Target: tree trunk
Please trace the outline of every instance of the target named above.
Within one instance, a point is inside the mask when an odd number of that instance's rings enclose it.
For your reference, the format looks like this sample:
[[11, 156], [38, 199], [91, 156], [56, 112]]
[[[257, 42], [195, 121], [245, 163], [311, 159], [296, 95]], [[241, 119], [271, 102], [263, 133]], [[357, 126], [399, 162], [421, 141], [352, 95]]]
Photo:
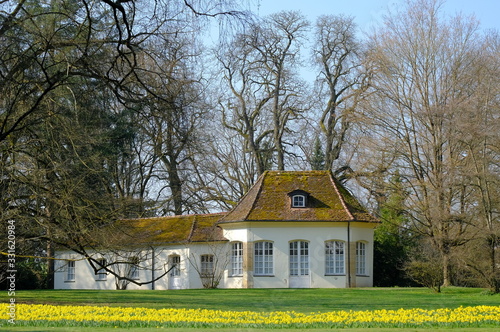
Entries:
[[488, 244], [490, 257], [491, 276], [490, 285], [491, 290], [496, 294], [500, 293], [500, 278], [498, 277], [500, 274], [498, 271], [498, 268], [496, 260], [496, 247], [498, 246], [499, 242], [498, 238], [493, 234], [492, 234]]
[[182, 184], [182, 180], [180, 178], [176, 162], [170, 166], [169, 171], [169, 186], [172, 193], [172, 197], [174, 205], [174, 215], [181, 215], [183, 212]]
[[46, 246], [47, 254], [47, 269], [46, 288], [49, 289], [53, 289], [54, 287], [54, 281], [55, 263], [54, 259], [51, 259], [54, 257], [54, 253], [53, 244], [51, 241], [48, 241]]
[[451, 271], [450, 260], [450, 256], [449, 252], [443, 252], [443, 283], [442, 287], [447, 287], [451, 286]]

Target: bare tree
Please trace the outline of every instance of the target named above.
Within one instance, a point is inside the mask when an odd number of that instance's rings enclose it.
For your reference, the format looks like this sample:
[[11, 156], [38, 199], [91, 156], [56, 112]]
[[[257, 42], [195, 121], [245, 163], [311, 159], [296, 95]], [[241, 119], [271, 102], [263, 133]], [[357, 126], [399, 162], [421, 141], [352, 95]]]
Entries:
[[359, 100], [363, 97], [369, 85], [369, 79], [370, 75], [367, 67], [363, 66], [362, 53], [362, 47], [355, 37], [356, 27], [352, 18], [341, 16], [321, 16], [317, 19], [315, 33], [315, 42], [312, 59], [315, 65], [320, 71], [316, 80], [318, 95], [321, 99], [320, 104], [322, 108], [319, 121], [319, 126], [326, 142], [324, 149], [325, 160], [323, 168], [335, 170], [334, 162], [339, 158], [342, 148], [346, 144], [347, 134], [356, 120], [355, 113]]
[[284, 169], [286, 149], [285, 136], [291, 129], [288, 121], [298, 117], [302, 110], [300, 96], [303, 92], [303, 84], [296, 76], [296, 69], [299, 62], [299, 51], [308, 23], [302, 16], [295, 12], [281, 12], [265, 18], [260, 24], [254, 24], [247, 28], [249, 32], [238, 35], [235, 39], [230, 50], [226, 53], [219, 56], [219, 60], [223, 67], [224, 73], [224, 80], [228, 85], [232, 95], [219, 103], [224, 115], [224, 124], [245, 138], [246, 146], [256, 160], [256, 167], [259, 174], [270, 167], [270, 156], [275, 156], [277, 169]]
[[385, 142], [394, 145], [389, 149], [396, 152], [392, 168], [398, 169], [409, 191], [408, 202], [415, 230], [429, 237], [442, 256], [444, 286], [451, 283], [450, 271], [452, 250], [466, 243], [468, 239], [466, 233], [470, 220], [465, 211], [467, 206], [463, 198], [467, 191], [464, 187], [466, 180], [462, 175], [463, 151], [458, 126], [466, 117], [467, 110], [466, 103], [476, 84], [477, 78], [471, 71], [479, 54], [481, 38], [478, 34], [478, 24], [474, 20], [456, 17], [444, 22], [440, 16], [440, 2], [435, 0], [408, 1], [404, 9], [386, 16], [385, 26], [374, 33], [370, 40], [371, 58], [377, 69], [373, 81], [376, 93], [372, 106], [366, 113], [379, 127], [386, 137]]
[[[19, 228], [19, 240], [42, 244], [47, 243], [48, 255], [52, 255], [52, 244], [56, 243], [89, 257], [85, 251], [95, 245], [93, 235], [114, 220], [127, 216], [128, 212], [138, 214], [145, 213], [144, 202], [152, 174], [152, 162], [144, 152], [145, 145], [128, 126], [138, 119], [137, 113], [127, 113], [126, 105], [137, 111], [136, 105], [143, 100], [145, 94], [164, 101], [157, 90], [151, 90], [144, 80], [151, 72], [144, 59], [154, 62], [162, 57], [151, 46], [152, 39], [173, 38], [185, 28], [189, 30], [193, 20], [202, 25], [200, 17], [238, 15], [227, 7], [228, 1], [220, 1], [215, 7], [208, 1], [173, 1], [151, 0], [152, 6], [138, 7], [136, 1], [58, 0], [42, 2], [20, 0], [16, 2], [0, 1], [0, 93], [3, 98], [0, 104], [0, 185], [2, 196], [2, 221], [15, 219]], [[177, 75], [169, 83], [175, 89]]]
[[248, 36], [242, 34], [237, 36], [229, 49], [224, 53], [218, 55], [218, 59], [223, 68], [223, 81], [228, 85], [230, 93], [218, 102], [222, 112], [222, 124], [242, 137], [244, 149], [250, 153], [255, 162], [256, 172], [260, 174], [270, 167], [271, 143], [269, 118], [265, 112], [265, 107], [269, 104], [271, 97], [261, 89], [262, 69], [256, 59], [254, 50], [247, 42]]
[[276, 154], [278, 170], [285, 170], [285, 160], [284, 133], [289, 130], [288, 121], [299, 114], [302, 109], [297, 96], [301, 88], [301, 82], [294, 79], [294, 68], [298, 65], [300, 46], [309, 23], [298, 12], [281, 12], [271, 15], [267, 27], [255, 36], [251, 43], [252, 47], [256, 49], [260, 56], [259, 63], [267, 69], [267, 80], [263, 82], [272, 100], [271, 110], [273, 125], [273, 141]]
[[152, 46], [160, 56], [154, 62], [149, 59], [145, 59], [148, 63], [143, 66], [148, 68], [148, 72], [144, 73], [142, 79], [147, 88], [144, 92], [145, 97], [137, 104], [140, 113], [137, 124], [142, 134], [146, 137], [149, 148], [145, 153], [149, 155], [159, 193], [158, 200], [162, 202], [161, 213], [178, 215], [194, 210], [189, 205], [188, 178], [187, 173], [199, 140], [197, 136], [201, 129], [204, 117], [207, 111], [204, 100], [204, 80], [201, 62], [197, 60], [201, 52], [195, 36], [191, 32], [182, 37], [180, 32], [175, 39], [164, 43], [159, 39], [157, 45]]
[[500, 239], [500, 213], [499, 209], [500, 199], [500, 171], [498, 162], [500, 155], [500, 129], [499, 116], [500, 108], [499, 91], [500, 64], [499, 60], [500, 40], [498, 33], [489, 33], [480, 59], [475, 68], [474, 72], [477, 77], [476, 93], [469, 98], [467, 107], [473, 110], [460, 126], [461, 135], [464, 148], [465, 164], [464, 175], [470, 182], [469, 211], [474, 217], [474, 228], [471, 232], [472, 243], [468, 245], [460, 257], [478, 279], [483, 280], [482, 284], [487, 286], [495, 293], [500, 293], [500, 270], [498, 266]]
[[192, 252], [187, 258], [190, 264], [195, 270], [199, 276], [204, 288], [212, 289], [217, 288], [224, 275], [226, 269], [230, 262], [230, 246], [226, 243], [208, 242], [207, 247], [207, 251], [202, 253], [198, 252], [194, 253]]
[[209, 139], [206, 139], [204, 153], [197, 154], [196, 166], [196, 172], [199, 184], [198, 191], [200, 200], [202, 200], [207, 207], [211, 206], [218, 210], [229, 210], [235, 206], [253, 185], [258, 176], [255, 160], [248, 152], [245, 152], [245, 138], [219, 123], [215, 119], [210, 128], [217, 128], [215, 137], [213, 131], [207, 133]]

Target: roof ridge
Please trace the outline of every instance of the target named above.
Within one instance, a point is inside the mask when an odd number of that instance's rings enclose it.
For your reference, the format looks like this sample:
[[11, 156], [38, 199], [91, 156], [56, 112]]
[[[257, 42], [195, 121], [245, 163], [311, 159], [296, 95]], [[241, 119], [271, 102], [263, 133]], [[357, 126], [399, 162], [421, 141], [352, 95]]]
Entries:
[[271, 173], [293, 173], [298, 174], [300, 173], [309, 174], [313, 173], [322, 174], [330, 173], [330, 171], [326, 170], [301, 170], [297, 171], [293, 170], [267, 170], [264, 172]]
[[331, 172], [331, 171], [327, 173], [329, 173], [330, 181], [331, 181], [336, 192], [339, 197], [341, 203], [345, 210], [348, 214], [351, 219], [351, 220], [355, 220], [354, 216], [353, 215], [349, 209], [344, 197], [343, 196], [340, 192]]
[[[254, 185], [254, 186], [258, 184], [258, 190], [257, 192], [250, 208], [245, 215], [244, 219], [242, 220], [247, 220], [250, 214], [253, 210], [262, 190], [264, 179], [267, 175], [270, 172], [268, 171], [264, 171], [259, 177]], [[240, 200], [241, 201], [244, 199]], [[260, 180], [260, 184], [259, 182]]]
[[194, 215], [193, 221], [192, 223], [190, 232], [187, 239], [187, 242], [191, 242], [191, 240], [193, 236], [197, 223], [197, 215]]
[[241, 221], [243, 221], [247, 219], [253, 209], [255, 205], [256, 199], [259, 195], [262, 189], [263, 179], [265, 176], [269, 171], [264, 171], [257, 179], [255, 182], [245, 194], [239, 199], [238, 203], [223, 216], [219, 221], [220, 222], [224, 222], [226, 217], [230, 215], [234, 212], [239, 208], [241, 203], [244, 202], [247, 197], [253, 192], [252, 190], [258, 186], [258, 189], [254, 199], [250, 208], [246, 211], [245, 210], [244, 216]]
[[119, 219], [122, 221], [128, 221], [145, 220], [149, 219], [153, 220], [181, 218], [186, 218], [200, 216], [211, 216], [227, 214], [229, 212], [227, 212], [221, 211], [223, 212], [204, 213], [200, 214], [194, 213], [187, 214], [173, 215], [162, 216], [144, 217], [137, 218]]

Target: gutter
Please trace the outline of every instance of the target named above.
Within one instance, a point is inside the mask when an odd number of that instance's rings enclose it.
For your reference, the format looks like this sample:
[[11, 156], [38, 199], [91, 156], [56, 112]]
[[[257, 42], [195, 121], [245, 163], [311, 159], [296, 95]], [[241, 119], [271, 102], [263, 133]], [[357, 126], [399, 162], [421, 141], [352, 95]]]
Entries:
[[347, 276], [347, 287], [350, 288], [351, 288], [351, 243], [350, 226], [351, 222], [350, 219], [347, 223], [347, 267], [348, 271]]
[[151, 290], [155, 290], [155, 252], [154, 247], [151, 247], [152, 257], [152, 265], [151, 278], [152, 276]]
[[351, 222], [356, 220], [353, 215], [350, 211], [345, 201], [343, 196], [340, 192], [337, 186], [333, 177], [332, 173], [330, 171], [330, 180], [343, 206], [349, 217], [347, 221], [347, 288], [351, 288], [352, 285], [351, 276]]

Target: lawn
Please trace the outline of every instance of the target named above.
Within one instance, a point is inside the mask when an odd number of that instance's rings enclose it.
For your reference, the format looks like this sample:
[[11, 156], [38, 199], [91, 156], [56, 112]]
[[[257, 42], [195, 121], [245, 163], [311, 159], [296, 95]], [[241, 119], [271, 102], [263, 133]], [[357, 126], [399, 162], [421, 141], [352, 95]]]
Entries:
[[436, 293], [426, 288], [364, 288], [342, 289], [219, 289], [211, 290], [207, 289], [163, 291], [121, 291], [87, 290], [44, 290], [22, 291], [16, 292], [16, 303], [39, 304], [74, 305], [99, 305], [129, 307], [164, 308], [196, 308], [213, 310], [250, 311], [264, 312], [293, 310], [302, 313], [344, 310], [406, 309], [417, 308], [425, 309], [454, 308], [462, 306], [495, 305], [500, 305], [500, 295], [490, 295], [482, 289], [449, 287], [443, 289], [442, 293]]
[[[452, 287], [443, 289], [443, 293], [437, 294], [425, 288], [375, 288], [353, 289], [295, 289], [189, 290], [163, 291], [120, 291], [64, 290], [22, 291], [16, 292], [16, 304], [48, 304], [62, 306], [85, 306], [166, 309], [202, 309], [235, 312], [249, 311], [267, 314], [274, 312], [283, 312], [292, 311], [305, 314], [344, 311], [363, 311], [409, 309], [418, 308], [426, 310], [432, 310], [444, 308], [454, 309], [462, 307], [493, 306], [499, 307], [500, 295], [491, 295], [481, 289]], [[113, 329], [96, 326], [88, 328], [71, 325], [67, 326], [55, 324], [47, 325], [40, 324], [33, 327], [17, 325], [13, 331], [71, 331], [75, 332], [106, 331]], [[449, 331], [474, 332], [491, 331], [500, 327], [496, 322], [500, 322], [500, 314], [487, 324], [467, 325], [446, 324], [432, 327], [432, 329], [445, 328]], [[252, 329], [248, 326], [237, 326], [227, 329], [221, 325], [216, 328], [208, 328], [214, 331], [272, 331], [263, 325], [258, 329]], [[389, 326], [371, 325], [369, 330], [356, 326], [342, 330], [356, 332], [361, 331], [378, 332], [395, 330]], [[180, 326], [172, 325], [161, 325], [170, 332], [192, 332], [198, 329], [185, 324]], [[303, 329], [300, 324], [295, 326], [295, 331], [321, 332], [328, 331], [320, 324], [311, 329]], [[401, 326], [397, 331], [429, 331], [418, 326]], [[147, 332], [154, 330], [136, 325], [125, 325], [130, 327], [129, 331]], [[146, 309], [133, 309], [135, 313]]]

